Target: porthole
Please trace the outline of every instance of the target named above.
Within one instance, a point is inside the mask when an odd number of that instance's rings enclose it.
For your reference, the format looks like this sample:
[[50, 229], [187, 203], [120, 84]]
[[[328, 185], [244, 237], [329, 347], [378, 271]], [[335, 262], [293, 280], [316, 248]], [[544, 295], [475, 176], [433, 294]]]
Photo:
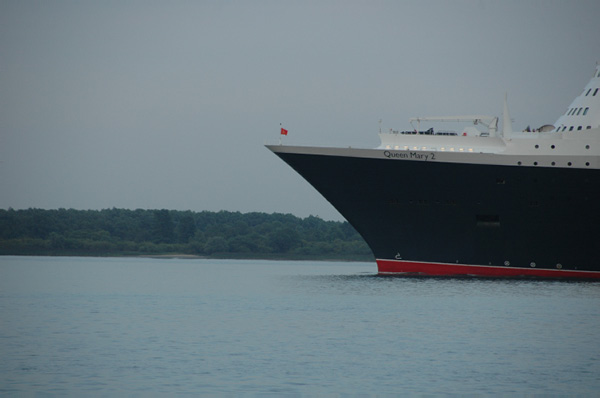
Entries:
[[553, 160], [553, 162], [551, 162], [551, 165], [554, 166], [556, 164]]
[[536, 263], [535, 262], [531, 262], [530, 265], [530, 267], [535, 268], [536, 267]]
[[551, 149], [555, 149], [555, 145], [551, 145]]
[[510, 266], [510, 261], [506, 260], [505, 262], [504, 260], [504, 265], [506, 266]]
[[578, 126], [577, 130], [579, 131], [582, 130], [582, 126]]
[[575, 126], [570, 126], [569, 131], [573, 131], [574, 127]]
[[535, 167], [536, 166], [538, 165], [538, 164], [537, 160], [536, 162], [533, 163]]
[[591, 164], [588, 162], [586, 162], [586, 166], [589, 166]]
[[588, 145], [587, 144], [585, 148], [587, 149], [590, 149], [590, 146]]
[[572, 162], [568, 162], [568, 166], [571, 166], [572, 164]]
[[535, 147], [537, 150], [539, 147], [539, 145], [536, 144]]
[[522, 163], [521, 161], [518, 161], [518, 164], [519, 166], [523, 164]]
[[557, 263], [556, 266], [557, 269], [562, 269], [562, 264], [561, 263]]

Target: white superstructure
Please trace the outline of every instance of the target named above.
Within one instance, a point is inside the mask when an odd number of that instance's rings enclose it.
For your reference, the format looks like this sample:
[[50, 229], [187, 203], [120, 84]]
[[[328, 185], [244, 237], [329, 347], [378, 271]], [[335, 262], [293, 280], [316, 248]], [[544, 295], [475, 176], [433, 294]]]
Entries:
[[589, 130], [596, 130], [596, 135], [600, 126], [600, 65], [598, 65], [594, 75], [581, 94], [570, 105], [564, 115], [559, 118], [554, 125], [556, 132], [575, 132]]
[[[490, 163], [556, 167], [600, 168], [600, 82], [600, 65], [598, 65], [592, 78], [583, 91], [570, 105], [564, 115], [559, 118], [554, 125], [546, 125], [532, 131], [513, 132], [505, 99], [502, 130], [498, 130], [498, 117], [482, 116], [425, 117], [409, 119], [414, 130], [406, 131], [392, 131], [380, 134], [381, 144], [378, 148], [390, 151], [420, 151], [450, 154], [498, 154]], [[468, 126], [458, 133], [444, 131], [422, 130], [423, 124], [432, 122], [471, 122], [473, 126]], [[468, 156], [460, 156], [460, 160], [454, 156], [455, 161], [470, 161]], [[482, 162], [478, 155], [476, 163]]]

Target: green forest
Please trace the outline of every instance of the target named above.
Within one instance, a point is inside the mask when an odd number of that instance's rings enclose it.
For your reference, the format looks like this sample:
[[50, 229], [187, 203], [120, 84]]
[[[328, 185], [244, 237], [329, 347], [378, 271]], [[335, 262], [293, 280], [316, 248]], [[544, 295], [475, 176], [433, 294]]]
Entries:
[[156, 210], [131, 210], [114, 208], [101, 210], [82, 210], [66, 209], [50, 210], [38, 209], [16, 210], [0, 210], [0, 255], [63, 255], [96, 256], [175, 255], [192, 255], [214, 258], [314, 259], [331, 259], [365, 261], [373, 260], [370, 249], [350, 224], [346, 222], [326, 221], [314, 216], [300, 218], [290, 214], [279, 214], [227, 212]]

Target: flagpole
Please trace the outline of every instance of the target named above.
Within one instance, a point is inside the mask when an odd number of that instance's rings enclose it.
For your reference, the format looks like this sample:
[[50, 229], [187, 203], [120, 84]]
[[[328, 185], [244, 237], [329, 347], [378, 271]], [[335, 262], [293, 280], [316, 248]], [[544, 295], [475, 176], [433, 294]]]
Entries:
[[281, 131], [282, 127], [282, 123], [280, 123], [280, 127], [279, 142], [280, 147], [282, 144], [282, 136]]

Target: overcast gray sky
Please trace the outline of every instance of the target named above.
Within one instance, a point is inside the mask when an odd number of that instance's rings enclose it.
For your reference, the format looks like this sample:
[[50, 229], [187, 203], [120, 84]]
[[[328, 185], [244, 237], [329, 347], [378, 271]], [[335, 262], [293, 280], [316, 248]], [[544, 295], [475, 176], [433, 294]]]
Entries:
[[404, 129], [412, 116], [474, 114], [501, 116], [503, 97], [507, 91], [514, 129], [554, 122], [586, 85], [600, 56], [600, 0], [553, 1], [532, 0], [370, 1], [2, 1], [0, 8], [0, 208], [71, 208], [80, 209], [125, 208], [280, 212], [338, 220], [342, 217], [296, 173], [263, 146], [278, 141], [280, 123], [290, 131], [285, 140], [289, 144], [376, 147], [379, 119], [385, 128]]

